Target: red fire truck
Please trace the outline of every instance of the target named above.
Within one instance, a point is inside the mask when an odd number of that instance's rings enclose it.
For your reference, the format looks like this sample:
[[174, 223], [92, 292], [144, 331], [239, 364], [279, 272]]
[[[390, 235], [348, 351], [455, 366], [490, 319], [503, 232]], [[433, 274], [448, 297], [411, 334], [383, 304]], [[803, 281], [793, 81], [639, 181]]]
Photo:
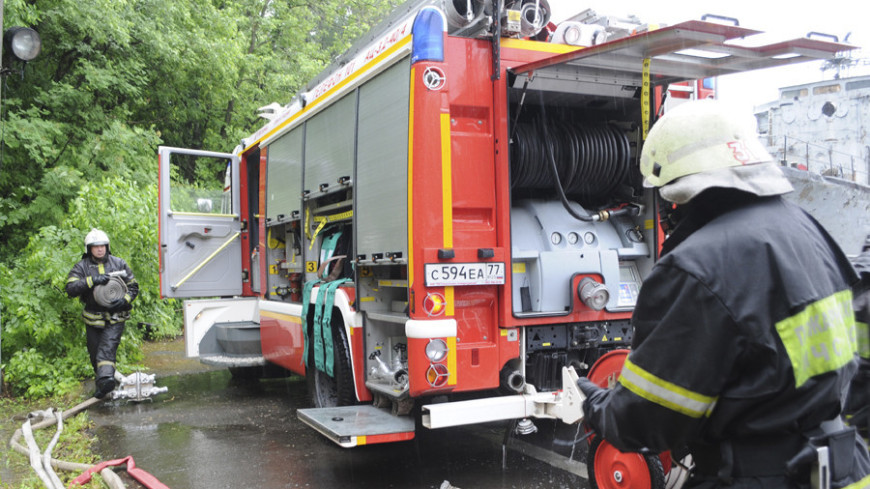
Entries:
[[[574, 375], [588, 375], [600, 357], [631, 345], [631, 309], [660, 248], [655, 195], [642, 187], [637, 163], [644, 137], [670, 84], [832, 56], [849, 46], [807, 38], [763, 46], [748, 46], [740, 40], [758, 32], [728, 23], [692, 21], [656, 29], [584, 13], [557, 25], [549, 22], [549, 8], [544, 0], [413, 2], [402, 7], [270, 117], [270, 121], [228, 154], [166, 147], [159, 149], [161, 292], [164, 297], [209, 299], [184, 301], [186, 354], [243, 375], [270, 365], [306, 376], [315, 407], [299, 411], [299, 418], [344, 447], [412, 439], [417, 418], [428, 428], [538, 417], [578, 421], [582, 416]], [[596, 371], [602, 382], [619, 371], [619, 358]]]

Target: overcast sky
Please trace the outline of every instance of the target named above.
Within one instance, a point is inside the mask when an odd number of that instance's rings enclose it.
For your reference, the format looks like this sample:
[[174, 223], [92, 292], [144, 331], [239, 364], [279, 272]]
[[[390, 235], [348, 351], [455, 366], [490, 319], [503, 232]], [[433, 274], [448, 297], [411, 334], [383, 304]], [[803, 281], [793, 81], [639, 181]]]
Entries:
[[[766, 32], [752, 37], [764, 44], [805, 36], [809, 31], [836, 35], [841, 42], [851, 32], [848, 43], [864, 48], [862, 56], [870, 57], [870, 2], [863, 0], [830, 0], [814, 4], [803, 2], [776, 2], [768, 0], [730, 0], [726, 2], [689, 2], [637, 0], [549, 0], [553, 13], [552, 19], [558, 21], [590, 8], [600, 15], [625, 16], [631, 14], [636, 15], [642, 22], [674, 24], [687, 20], [699, 19], [706, 13], [738, 18], [740, 26]], [[821, 72], [819, 63], [806, 63], [795, 66], [760, 70], [745, 74], [724, 76], [719, 78], [719, 98], [744, 105], [747, 109], [773, 100], [778, 97], [779, 87], [829, 79], [833, 79], [833, 72]], [[851, 76], [870, 74], [870, 58], [866, 64], [849, 72]]]

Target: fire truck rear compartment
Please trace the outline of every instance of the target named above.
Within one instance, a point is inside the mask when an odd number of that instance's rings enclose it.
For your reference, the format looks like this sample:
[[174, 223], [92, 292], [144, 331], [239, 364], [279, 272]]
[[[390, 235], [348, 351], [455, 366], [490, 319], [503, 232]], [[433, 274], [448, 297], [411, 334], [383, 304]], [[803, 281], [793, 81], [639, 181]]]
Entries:
[[584, 376], [595, 360], [608, 351], [617, 348], [625, 348], [629, 346], [632, 338], [632, 332], [629, 320], [618, 320], [610, 322], [578, 323], [568, 325], [532, 326], [526, 328], [526, 336], [525, 349], [527, 357], [526, 372], [526, 381], [543, 392], [561, 389], [561, 367], [570, 366]]
[[[535, 320], [525, 327], [524, 346], [525, 381], [542, 392], [561, 388], [561, 367], [572, 366], [582, 375], [597, 358], [611, 349], [630, 346], [631, 328], [627, 315], [633, 310], [643, 277], [653, 266], [655, 242], [652, 194], [644, 190], [638, 164], [641, 145], [641, 107], [637, 83], [613, 78], [592, 82], [565, 68], [556, 67], [539, 77], [516, 76], [507, 92], [510, 106], [511, 232], [512, 311], [514, 318]], [[591, 277], [605, 286], [610, 297], [597, 315], [579, 299], [576, 285], [580, 276]], [[600, 211], [628, 207], [636, 211], [598, 221]], [[541, 318], [552, 318], [552, 324], [541, 325]]]

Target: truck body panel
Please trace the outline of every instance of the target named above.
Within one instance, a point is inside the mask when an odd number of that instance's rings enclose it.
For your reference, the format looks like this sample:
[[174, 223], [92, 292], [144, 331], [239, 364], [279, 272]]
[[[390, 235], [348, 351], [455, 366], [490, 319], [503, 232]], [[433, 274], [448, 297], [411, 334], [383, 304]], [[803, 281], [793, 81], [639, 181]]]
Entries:
[[[422, 2], [408, 7], [340, 59], [234, 151], [230, 167], [232, 199], [239, 236], [233, 272], [240, 269], [240, 284], [231, 295], [256, 299], [256, 317], [245, 321], [258, 324], [264, 360], [308, 378], [316, 406], [299, 417], [344, 447], [413, 438], [413, 405], [423, 405], [432, 426], [447, 426], [524, 415], [576, 420], [577, 403], [565, 384], [575, 371], [583, 375], [602, 354], [631, 345], [631, 314], [644, 277], [654, 265], [661, 242], [655, 193], [643, 188], [637, 164], [644, 138], [671, 83], [680, 83], [678, 100], [712, 76], [836, 54], [847, 45], [804, 39], [757, 48], [729, 42], [758, 31], [697, 20], [657, 30], [644, 29], [591, 46], [556, 44], [513, 32], [510, 22], [491, 35], [484, 10], [457, 24], [452, 3]], [[430, 403], [435, 399], [471, 403], [455, 406]], [[373, 410], [389, 410], [399, 420], [389, 421]], [[163, 211], [160, 219], [179, 219]]]

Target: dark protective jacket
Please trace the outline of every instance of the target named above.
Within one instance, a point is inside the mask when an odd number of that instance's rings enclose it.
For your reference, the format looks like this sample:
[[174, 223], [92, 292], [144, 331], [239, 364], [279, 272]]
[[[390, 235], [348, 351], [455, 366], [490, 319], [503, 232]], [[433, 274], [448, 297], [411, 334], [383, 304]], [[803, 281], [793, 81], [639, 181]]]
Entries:
[[857, 334], [859, 349], [859, 371], [853, 379], [846, 408], [847, 421], [858, 428], [862, 435], [866, 439], [870, 438], [870, 325], [870, 282], [870, 246], [865, 246], [865, 250], [853, 260], [853, 264], [861, 279], [858, 285], [854, 286], [854, 297], [853, 304], [855, 312]]
[[129, 318], [129, 311], [110, 311], [96, 302], [93, 295], [93, 278], [102, 274], [110, 274], [114, 272], [123, 272], [122, 277], [127, 286], [126, 300], [129, 305], [137, 297], [139, 287], [131, 269], [123, 259], [107, 253], [103, 263], [95, 261], [87, 252], [69, 273], [66, 285], [66, 292], [71, 297], [77, 297], [85, 305], [82, 315], [86, 324], [99, 327], [123, 321]]
[[[664, 244], [661, 258], [644, 282], [633, 317], [633, 346], [615, 388], [592, 395], [584, 405], [586, 420], [596, 432], [623, 451], [680, 449], [686, 446], [699, 452], [711, 446], [717, 453], [723, 441], [734, 442], [736, 451], [745, 446], [758, 447], [760, 439], [772, 444], [760, 452], [780, 452], [780, 458], [796, 454], [803, 442], [800, 435], [839, 415], [849, 383], [857, 368], [855, 329], [850, 285], [858, 279], [849, 261], [825, 230], [807, 213], [777, 196], [761, 198], [733, 190], [712, 189], [702, 193], [687, 206], [686, 217]], [[783, 459], [771, 462], [781, 472]]]

